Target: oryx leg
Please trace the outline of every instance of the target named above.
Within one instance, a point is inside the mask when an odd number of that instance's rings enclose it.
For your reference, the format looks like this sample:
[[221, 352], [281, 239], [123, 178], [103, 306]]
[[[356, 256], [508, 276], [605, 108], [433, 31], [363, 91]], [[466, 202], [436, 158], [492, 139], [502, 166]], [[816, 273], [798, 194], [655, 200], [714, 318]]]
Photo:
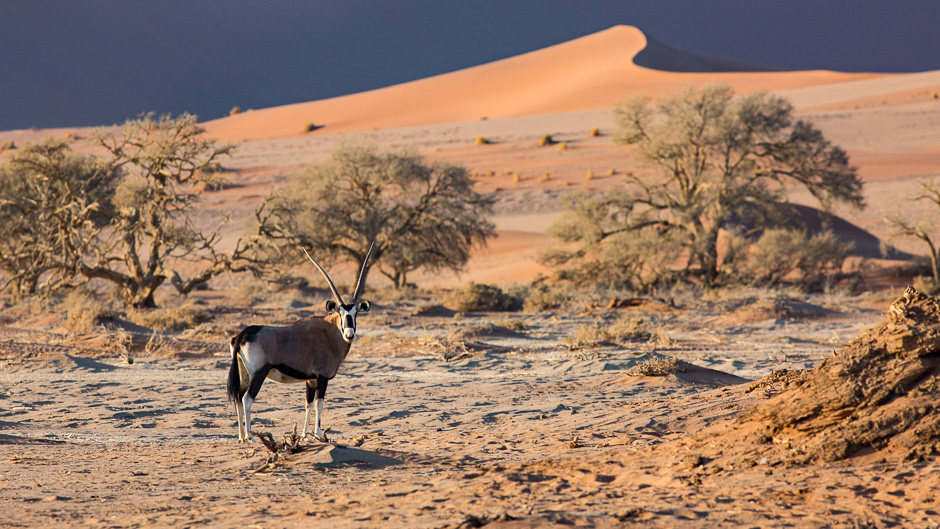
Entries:
[[250, 435], [251, 430], [250, 425], [250, 408], [260, 390], [261, 387], [271, 368], [267, 364], [250, 376], [249, 380], [248, 389], [243, 397], [242, 402], [244, 421], [244, 431], [240, 433], [240, 438], [243, 436], [245, 442], [252, 442]]
[[238, 396], [235, 400], [235, 404], [237, 416], [239, 442], [250, 442], [247, 433], [245, 405], [243, 400], [247, 393], [248, 385], [249, 375], [240, 358], [236, 359], [239, 376], [239, 383], [240, 387]]
[[246, 440], [244, 433], [245, 429], [245, 423], [246, 419], [245, 408], [243, 401], [244, 400], [238, 399], [235, 404], [237, 414], [239, 442], [245, 442]]
[[311, 380], [307, 380], [305, 384], [305, 418], [302, 433], [302, 437], [306, 438], [310, 419], [310, 413], [315, 394], [316, 384], [316, 378]]
[[[321, 428], [321, 419], [325, 394], [329, 380], [324, 377], [318, 377], [316, 380], [316, 385], [314, 398], [315, 416], [315, 426], [314, 437], [317, 439], [325, 442], [327, 440], [323, 431]], [[308, 382], [308, 396], [310, 387]]]

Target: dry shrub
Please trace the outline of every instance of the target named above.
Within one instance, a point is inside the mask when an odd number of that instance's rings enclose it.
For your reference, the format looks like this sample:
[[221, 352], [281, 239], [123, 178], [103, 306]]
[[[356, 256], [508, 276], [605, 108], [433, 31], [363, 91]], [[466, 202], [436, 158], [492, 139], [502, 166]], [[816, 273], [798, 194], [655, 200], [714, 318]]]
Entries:
[[164, 334], [154, 330], [144, 347], [144, 351], [147, 355], [154, 356], [170, 356], [173, 350], [170, 342]]
[[750, 257], [746, 273], [754, 283], [762, 285], [774, 285], [789, 281], [807, 290], [818, 290], [841, 273], [844, 261], [854, 250], [854, 244], [841, 242], [836, 235], [831, 232], [819, 233], [811, 236], [800, 230], [772, 229], [766, 231], [755, 245], [754, 251]]
[[475, 140], [475, 144], [479, 146], [480, 145], [485, 145], [490, 143], [490, 142], [486, 137], [482, 136], [477, 136]]
[[652, 337], [651, 333], [646, 330], [643, 318], [637, 318], [629, 316], [622, 316], [605, 330], [608, 339], [615, 342], [624, 342], [640, 340], [647, 341]]
[[606, 336], [601, 326], [597, 324], [591, 325], [579, 325], [575, 332], [572, 342], [568, 342], [569, 345], [578, 346], [591, 345], [595, 345], [600, 343], [606, 341]]
[[649, 341], [650, 344], [656, 347], [666, 348], [674, 346], [674, 342], [672, 339], [664, 329], [658, 329], [650, 336]]
[[134, 323], [154, 330], [167, 331], [179, 331], [191, 328], [210, 319], [210, 313], [192, 301], [188, 301], [181, 306], [163, 309], [137, 310], [128, 313], [128, 319]]
[[238, 285], [232, 292], [231, 298], [244, 301], [248, 304], [252, 305], [264, 302], [270, 301], [275, 297], [276, 293], [271, 287], [271, 283], [253, 280], [241, 281]]
[[116, 317], [116, 312], [109, 307], [101, 304], [96, 298], [94, 292], [86, 288], [77, 288], [68, 294], [63, 301], [63, 307], [67, 309], [65, 327], [73, 333], [82, 334], [90, 333], [99, 325]]
[[524, 293], [524, 298], [523, 309], [528, 312], [540, 312], [548, 310], [555, 310], [563, 307], [567, 305], [576, 298], [577, 294], [573, 288], [567, 284], [558, 284], [547, 286], [543, 284], [529, 286]]
[[661, 377], [684, 371], [685, 369], [680, 361], [672, 357], [656, 355], [639, 364], [629, 371], [630, 375], [638, 376]]
[[484, 284], [479, 284], [471, 281], [463, 287], [451, 291], [444, 299], [445, 306], [460, 311], [504, 311], [513, 310], [516, 304], [514, 299], [498, 287]]
[[932, 276], [926, 276], [920, 275], [913, 278], [912, 283], [913, 287], [919, 292], [929, 295], [937, 295], [940, 291], [940, 286]]
[[505, 317], [498, 320], [494, 322], [495, 325], [517, 332], [522, 332], [528, 329], [525, 324], [522, 320], [514, 318]]
[[590, 345], [604, 342], [625, 343], [633, 341], [649, 341], [653, 335], [645, 329], [644, 319], [624, 316], [607, 326], [599, 324], [587, 325], [580, 325], [575, 332], [574, 340], [577, 345]]
[[539, 146], [545, 146], [553, 144], [554, 142], [553, 138], [551, 134], [545, 134], [540, 137], [538, 142]]

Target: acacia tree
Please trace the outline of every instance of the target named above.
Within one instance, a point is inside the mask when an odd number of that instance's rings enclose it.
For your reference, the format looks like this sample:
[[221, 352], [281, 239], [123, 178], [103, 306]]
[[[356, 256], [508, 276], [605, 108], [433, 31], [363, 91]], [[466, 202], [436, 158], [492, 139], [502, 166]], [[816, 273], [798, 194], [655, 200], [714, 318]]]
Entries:
[[[932, 275], [936, 285], [940, 285], [940, 240], [936, 228], [936, 222], [932, 220], [923, 220], [916, 222], [908, 220], [899, 213], [898, 214], [884, 218], [894, 230], [894, 237], [914, 238], [921, 241], [927, 248], [931, 266]], [[923, 191], [914, 200], [928, 200], [940, 209], [940, 184], [934, 181], [923, 181], [918, 184]]]
[[[154, 292], [168, 280], [178, 292], [185, 294], [231, 267], [232, 256], [219, 253], [216, 248], [222, 223], [213, 231], [206, 233], [197, 226], [194, 217], [200, 197], [195, 188], [220, 183], [216, 168], [219, 158], [230, 153], [232, 145], [222, 145], [204, 136], [204, 129], [197, 124], [195, 116], [187, 114], [177, 117], [148, 115], [126, 122], [121, 132], [97, 131], [92, 137], [93, 142], [107, 151], [106, 165], [123, 175], [113, 197], [113, 208], [109, 213], [109, 227], [98, 235], [94, 251], [86, 253], [79, 270], [84, 277], [102, 279], [118, 285], [125, 304], [137, 307], [154, 307]], [[168, 266], [179, 261], [199, 262], [199, 272], [183, 280], [176, 268]]]
[[[688, 260], [685, 272], [698, 272], [706, 286], [716, 285], [719, 276], [718, 239], [720, 231], [741, 224], [759, 228], [784, 224], [792, 217], [787, 210], [787, 186], [794, 183], [806, 188], [827, 211], [836, 201], [863, 208], [862, 184], [843, 149], [833, 145], [810, 123], [792, 118], [792, 105], [782, 98], [762, 93], [734, 97], [732, 89], [722, 85], [710, 85], [700, 89], [687, 86], [651, 105], [648, 98], [638, 98], [614, 109], [616, 143], [631, 146], [641, 163], [653, 169], [653, 178], [629, 174], [626, 187], [599, 198], [583, 197], [579, 200], [597, 200], [594, 208], [572, 207], [553, 230], [565, 242], [581, 242], [581, 251], [554, 256], [556, 264], [583, 257], [594, 246], [606, 244], [614, 237], [651, 230], [679, 243]], [[657, 251], [652, 245], [646, 251]]]
[[72, 153], [66, 142], [58, 139], [49, 139], [39, 144], [28, 144], [0, 168], [0, 267], [6, 274], [4, 287], [11, 290], [15, 300], [42, 292], [49, 292], [73, 284], [76, 270], [80, 267], [83, 255], [105, 226], [118, 173], [92, 157]]
[[[2, 231], [10, 237], [0, 244], [0, 260], [14, 290], [21, 294], [35, 292], [41, 279], [44, 293], [96, 279], [115, 283], [126, 306], [154, 307], [154, 292], [167, 282], [184, 295], [224, 271], [257, 271], [265, 264], [254, 258], [258, 253], [255, 238], [242, 238], [233, 252], [221, 252], [217, 247], [222, 222], [212, 231], [202, 231], [196, 219], [202, 186], [219, 184], [218, 160], [233, 148], [205, 138], [193, 115], [158, 117], [149, 114], [127, 122], [121, 131], [96, 131], [90, 138], [106, 155], [97, 157], [75, 155], [62, 140], [27, 147], [0, 170], [4, 201], [0, 201], [0, 215], [4, 220]], [[189, 261], [196, 272], [185, 279], [179, 271], [181, 261]]]
[[486, 219], [492, 213], [492, 200], [475, 192], [466, 168], [444, 163], [428, 163], [419, 155], [408, 151], [382, 152], [373, 145], [349, 145], [336, 149], [328, 162], [315, 165], [291, 177], [287, 184], [264, 199], [256, 211], [260, 233], [284, 255], [296, 255], [296, 247], [300, 245], [331, 257], [361, 262], [373, 240], [377, 241], [370, 262], [399, 289], [407, 284], [407, 274], [420, 268], [435, 271], [443, 269], [460, 270], [468, 261], [471, 249], [494, 235], [494, 226]]

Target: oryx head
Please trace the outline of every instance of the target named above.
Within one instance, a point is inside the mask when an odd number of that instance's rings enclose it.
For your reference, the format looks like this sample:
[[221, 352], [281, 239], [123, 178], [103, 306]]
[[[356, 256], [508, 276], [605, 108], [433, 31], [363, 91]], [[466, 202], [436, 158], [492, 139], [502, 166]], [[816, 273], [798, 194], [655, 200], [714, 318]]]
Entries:
[[312, 262], [325, 278], [333, 295], [333, 299], [327, 301], [325, 307], [328, 313], [335, 313], [339, 315], [337, 326], [342, 333], [344, 341], [351, 344], [355, 336], [357, 314], [370, 311], [371, 302], [359, 299], [367, 270], [368, 262], [374, 247], [374, 240], [362, 264], [352, 301], [349, 305], [344, 303], [333, 282], [323, 268], [303, 249], [308, 258]]

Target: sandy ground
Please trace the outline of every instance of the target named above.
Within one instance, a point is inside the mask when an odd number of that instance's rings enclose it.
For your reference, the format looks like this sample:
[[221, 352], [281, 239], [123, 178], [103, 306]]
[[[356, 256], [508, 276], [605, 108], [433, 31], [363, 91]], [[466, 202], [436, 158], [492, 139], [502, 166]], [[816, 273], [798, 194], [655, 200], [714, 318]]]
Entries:
[[[331, 443], [310, 442], [276, 459], [257, 441], [250, 448], [237, 442], [234, 411], [225, 398], [224, 381], [229, 361], [223, 338], [227, 329], [284, 316], [281, 310], [224, 311], [188, 339], [179, 334], [162, 356], [133, 351], [130, 365], [98, 346], [78, 343], [45, 327], [5, 325], [0, 346], [0, 462], [0, 524], [12, 527], [83, 525], [98, 527], [229, 525], [288, 527], [326, 521], [335, 527], [446, 527], [489, 522], [495, 527], [528, 527], [558, 523], [599, 528], [632, 522], [655, 526], [881, 526], [937, 523], [940, 507], [932, 493], [940, 472], [936, 463], [851, 462], [778, 468], [743, 460], [705, 469], [686, 457], [696, 449], [689, 441], [704, 428], [731, 423], [734, 416], [776, 392], [770, 387], [748, 392], [749, 382], [778, 369], [810, 369], [883, 316], [874, 298], [743, 297], [676, 310], [658, 303], [578, 315], [569, 313], [507, 314], [526, 329], [508, 331], [505, 314], [417, 316], [419, 303], [384, 304], [360, 320], [361, 339], [328, 391], [325, 423]], [[301, 387], [267, 382], [253, 410], [255, 428], [281, 437], [303, 418]], [[622, 317], [643, 317], [656, 338], [625, 343], [575, 344], [570, 340], [579, 325], [610, 322]], [[637, 366], [665, 355], [692, 364], [665, 376], [639, 376]]]

